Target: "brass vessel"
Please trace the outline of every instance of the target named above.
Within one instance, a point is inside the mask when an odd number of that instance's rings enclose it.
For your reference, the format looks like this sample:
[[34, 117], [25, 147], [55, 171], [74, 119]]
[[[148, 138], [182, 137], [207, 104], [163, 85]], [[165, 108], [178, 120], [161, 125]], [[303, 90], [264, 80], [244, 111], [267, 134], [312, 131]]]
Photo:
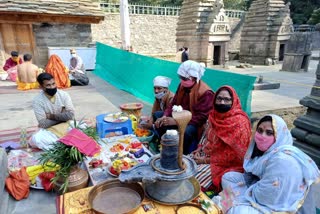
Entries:
[[[79, 167], [79, 165], [76, 165], [71, 168], [70, 174], [68, 178], [68, 187], [66, 192], [70, 192], [78, 190], [84, 188], [88, 186], [89, 176], [87, 171]], [[64, 178], [63, 180], [62, 178], [58, 180], [55, 186], [55, 190], [59, 193], [61, 193], [61, 191], [59, 190], [61, 186], [64, 182]]]

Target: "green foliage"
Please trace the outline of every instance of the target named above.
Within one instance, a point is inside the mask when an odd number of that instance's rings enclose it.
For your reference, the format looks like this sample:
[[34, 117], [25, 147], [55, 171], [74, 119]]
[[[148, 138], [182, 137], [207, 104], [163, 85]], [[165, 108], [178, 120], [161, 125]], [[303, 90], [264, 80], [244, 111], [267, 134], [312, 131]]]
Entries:
[[53, 167], [58, 166], [56, 165], [60, 166], [60, 169], [56, 171], [55, 177], [52, 179], [52, 183], [57, 184], [58, 180], [62, 179], [63, 183], [60, 188], [60, 190], [64, 193], [66, 192], [68, 185], [68, 177], [70, 173], [71, 168], [76, 165], [83, 160], [85, 156], [80, 152], [79, 152], [77, 148], [73, 146], [68, 146], [60, 142], [56, 142], [51, 149], [45, 150], [44, 151], [39, 159], [40, 163], [45, 164], [49, 162], [51, 162], [55, 165]]
[[314, 25], [320, 23], [320, 8], [316, 9], [318, 10], [314, 10], [312, 14], [310, 20], [309, 18], [308, 24], [310, 24]]
[[225, 9], [241, 10], [247, 10], [247, 1], [243, 0], [223, 0]]

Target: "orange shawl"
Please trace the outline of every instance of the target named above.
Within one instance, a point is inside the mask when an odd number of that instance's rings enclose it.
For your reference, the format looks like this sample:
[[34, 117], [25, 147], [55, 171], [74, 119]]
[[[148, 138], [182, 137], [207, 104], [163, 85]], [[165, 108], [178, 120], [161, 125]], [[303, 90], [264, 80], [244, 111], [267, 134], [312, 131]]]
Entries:
[[55, 81], [56, 84], [58, 88], [67, 88], [71, 86], [69, 78], [68, 70], [63, 63], [59, 56], [55, 55], [51, 55], [51, 56], [45, 69], [47, 73], [51, 74], [54, 77]]
[[214, 110], [211, 111], [209, 117], [209, 129], [207, 133], [207, 138], [208, 142], [204, 149], [206, 154], [210, 155], [211, 177], [212, 175], [213, 184], [216, 190], [220, 191], [220, 185], [223, 174], [230, 171], [234, 171], [243, 172], [243, 166], [244, 156], [250, 143], [251, 131], [251, 123], [246, 113], [242, 110], [240, 101], [238, 96], [233, 88], [229, 86], [223, 86], [215, 93], [214, 101], [221, 90], [226, 89], [230, 92], [233, 100], [232, 108], [227, 113], [220, 113]]

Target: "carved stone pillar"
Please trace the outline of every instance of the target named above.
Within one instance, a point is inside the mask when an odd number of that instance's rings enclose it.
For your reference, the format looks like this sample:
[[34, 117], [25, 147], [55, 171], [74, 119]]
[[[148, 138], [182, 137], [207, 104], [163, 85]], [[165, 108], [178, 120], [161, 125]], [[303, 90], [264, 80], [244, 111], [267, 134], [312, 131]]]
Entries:
[[294, 145], [298, 147], [306, 153], [315, 161], [318, 166], [320, 166], [320, 59], [319, 61], [316, 73], [316, 80], [310, 94], [299, 101], [301, 105], [308, 107], [306, 115], [300, 116], [293, 122], [296, 127], [291, 130], [292, 135], [295, 139]]

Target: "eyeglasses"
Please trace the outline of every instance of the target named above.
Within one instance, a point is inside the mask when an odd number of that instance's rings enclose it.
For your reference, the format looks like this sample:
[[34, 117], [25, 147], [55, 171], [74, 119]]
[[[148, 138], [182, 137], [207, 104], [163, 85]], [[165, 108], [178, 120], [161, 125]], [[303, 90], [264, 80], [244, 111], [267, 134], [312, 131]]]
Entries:
[[222, 102], [223, 101], [227, 103], [230, 102], [232, 102], [232, 98], [218, 96], [216, 99], [217, 101]]

